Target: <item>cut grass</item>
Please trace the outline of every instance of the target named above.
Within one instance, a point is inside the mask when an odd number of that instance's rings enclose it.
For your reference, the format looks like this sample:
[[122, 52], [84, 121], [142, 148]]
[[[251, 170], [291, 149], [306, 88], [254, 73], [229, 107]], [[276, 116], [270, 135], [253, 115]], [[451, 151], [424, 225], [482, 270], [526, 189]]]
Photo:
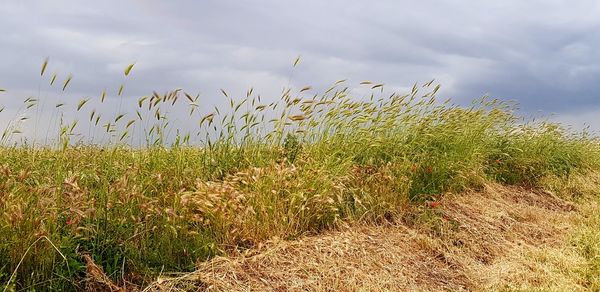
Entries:
[[[305, 236], [293, 241], [274, 240], [241, 254], [216, 258], [200, 264], [196, 272], [163, 275], [144, 291], [194, 291], [200, 289], [215, 291], [261, 291], [270, 290], [327, 291], [331, 290], [350, 291], [444, 290], [497, 291], [598, 291], [598, 266], [600, 223], [596, 214], [600, 198], [596, 195], [574, 204], [564, 200], [548, 192], [534, 189], [490, 184], [481, 191], [446, 196], [436, 206], [415, 206], [401, 221], [377, 226], [359, 223], [318, 235]], [[595, 184], [596, 192], [600, 190], [600, 184]]]
[[[57, 103], [55, 120], [60, 120], [56, 143], [40, 145], [19, 140], [20, 128], [27, 120], [19, 116], [5, 127], [0, 146], [0, 283], [6, 287], [27, 289], [41, 286], [57, 290], [84, 289], [86, 269], [101, 270], [118, 285], [144, 286], [162, 271], [187, 272], [194, 270], [197, 263], [220, 254], [236, 253], [256, 246], [275, 237], [290, 239], [356, 222], [380, 223], [393, 221], [415, 206], [427, 202], [434, 204], [446, 194], [481, 188], [491, 182], [536, 186], [544, 185], [549, 178], [563, 179], [600, 169], [600, 147], [597, 140], [584, 133], [572, 134], [551, 123], [522, 123], [509, 104], [488, 98], [477, 99], [467, 108], [437, 101], [435, 94], [440, 87], [429, 82], [405, 95], [384, 93], [382, 85], [371, 85], [371, 95], [355, 98], [341, 80], [321, 94], [307, 96], [307, 89], [284, 91], [280, 100], [266, 103], [251, 90], [239, 99], [223, 91], [228, 107], [201, 114], [197, 103], [199, 98], [179, 90], [139, 98], [136, 114], [113, 113], [114, 117], [105, 118], [93, 109], [94, 102], [104, 103], [104, 93], [99, 101], [84, 99], [73, 109], [74, 113], [90, 109], [88, 121], [67, 121], [60, 113], [66, 105]], [[172, 129], [167, 112], [180, 104], [186, 99], [191, 123], [198, 122], [198, 129]], [[27, 98], [24, 109], [36, 108], [39, 98]], [[126, 141], [146, 140], [146, 148], [135, 148]], [[70, 76], [61, 86], [61, 93], [70, 85]], [[92, 134], [81, 139], [81, 126]], [[124, 88], [120, 86], [118, 92], [120, 108]], [[103, 130], [103, 139], [93, 136]], [[45, 235], [48, 241], [37, 241]]]

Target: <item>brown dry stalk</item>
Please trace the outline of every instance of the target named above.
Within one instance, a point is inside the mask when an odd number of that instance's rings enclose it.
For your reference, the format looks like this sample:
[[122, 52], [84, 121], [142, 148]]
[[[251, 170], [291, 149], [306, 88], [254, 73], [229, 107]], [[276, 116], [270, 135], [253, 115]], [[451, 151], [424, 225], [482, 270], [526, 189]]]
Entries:
[[[196, 272], [159, 279], [145, 291], [207, 290], [224, 291], [291, 291], [440, 290], [498, 290], [507, 285], [523, 285], [528, 283], [542, 289], [545, 282], [536, 282], [536, 277], [543, 275], [539, 270], [525, 275], [520, 271], [532, 263], [527, 255], [541, 250], [555, 248], [561, 244], [571, 221], [576, 213], [573, 205], [546, 192], [516, 187], [505, 187], [489, 184], [484, 192], [474, 192], [446, 197], [432, 210], [421, 210], [422, 215], [433, 211], [437, 214], [429, 218], [423, 215], [416, 217], [407, 216], [400, 222], [383, 226], [353, 226], [341, 231], [332, 231], [321, 235], [305, 237], [295, 241], [272, 240], [267, 244], [238, 256], [216, 258], [208, 262], [200, 263]], [[582, 290], [582, 286], [567, 279], [551, 279], [553, 275], [546, 275], [549, 284], [564, 281], [571, 289]]]

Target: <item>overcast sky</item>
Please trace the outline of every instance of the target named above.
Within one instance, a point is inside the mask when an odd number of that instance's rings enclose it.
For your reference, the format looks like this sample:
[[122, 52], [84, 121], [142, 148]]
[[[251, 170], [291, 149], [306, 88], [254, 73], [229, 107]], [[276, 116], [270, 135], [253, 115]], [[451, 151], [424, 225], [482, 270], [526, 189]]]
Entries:
[[[49, 72], [57, 72], [60, 80], [70, 73], [74, 76], [67, 98], [77, 99], [83, 96], [98, 96], [103, 88], [117, 88], [123, 81], [123, 69], [128, 63], [137, 62], [126, 88], [128, 98], [133, 100], [154, 90], [161, 91], [180, 87], [192, 92], [201, 92], [208, 104], [220, 87], [241, 95], [251, 86], [263, 94], [276, 94], [289, 83], [296, 86], [325, 86], [339, 79], [347, 78], [354, 83], [369, 80], [385, 83], [387, 88], [401, 91], [416, 82], [424, 82], [434, 78], [442, 84], [441, 96], [465, 101], [485, 95], [518, 101], [524, 114], [554, 114], [556, 119], [580, 126], [585, 122], [600, 130], [600, 1], [509, 0], [499, 1], [327, 1], [318, 0], [298, 1], [265, 0], [257, 1], [113, 1], [16, 1], [0, 0], [0, 87], [9, 90], [0, 94], [0, 106], [8, 107], [1, 115], [14, 112], [24, 97], [37, 92], [40, 83], [39, 70], [45, 57], [50, 56]], [[302, 64], [292, 73], [291, 64], [297, 55], [302, 55]]]

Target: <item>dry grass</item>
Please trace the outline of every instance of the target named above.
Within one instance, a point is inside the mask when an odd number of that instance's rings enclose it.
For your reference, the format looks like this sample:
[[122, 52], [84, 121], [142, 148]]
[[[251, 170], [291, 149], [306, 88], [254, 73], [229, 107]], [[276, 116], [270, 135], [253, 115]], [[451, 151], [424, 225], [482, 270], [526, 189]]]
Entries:
[[[43, 62], [39, 83], [48, 85], [49, 99], [45, 93], [27, 97], [0, 135], [0, 290], [46, 289], [51, 290], [116, 289], [147, 286], [162, 272], [193, 272], [198, 264], [219, 255], [229, 256], [230, 260], [217, 259], [200, 265], [201, 271], [184, 277], [208, 277], [201, 285], [227, 288], [235, 282], [253, 288], [315, 288], [366, 289], [446, 287], [452, 289], [502, 288], [505, 281], [482, 281], [491, 274], [487, 269], [518, 248], [554, 245], [564, 231], [552, 218], [568, 219], [573, 207], [550, 194], [495, 187], [495, 183], [544, 187], [581, 197], [578, 181], [563, 182], [565, 178], [600, 170], [600, 139], [586, 132], [574, 133], [558, 124], [517, 116], [515, 104], [485, 97], [463, 106], [435, 97], [441, 86], [429, 81], [403, 93], [385, 91], [384, 86], [367, 81], [354, 85], [342, 79], [327, 88], [285, 87], [280, 97], [263, 97], [251, 88], [244, 94], [220, 90], [218, 98], [228, 105], [211, 107], [214, 96], [191, 95], [181, 89], [132, 98], [123, 90], [134, 65], [125, 66], [123, 82], [115, 92], [103, 90], [99, 98], [83, 97], [75, 104], [62, 95], [71, 82], [71, 74], [55, 85], [56, 75], [44, 75], [48, 62]], [[593, 287], [595, 244], [596, 232], [582, 233], [577, 244], [586, 249], [582, 286]], [[125, 101], [135, 102], [135, 111], [121, 112]], [[465, 190], [482, 188], [493, 184], [486, 192], [464, 194]], [[305, 237], [339, 230], [347, 225], [348, 231], [317, 237]], [[300, 242], [267, 243], [275, 237]], [[394, 226], [370, 228], [365, 225], [390, 224]], [[192, 281], [167, 281], [176, 283], [197, 285]], [[54, 105], [49, 116], [38, 116]], [[506, 280], [519, 275], [506, 271]], [[248, 250], [247, 254], [230, 257]]]
[[160, 278], [146, 290], [162, 291], [203, 289], [225, 291], [307, 290], [330, 291], [398, 290], [528, 290], [532, 289], [555, 290], [583, 290], [587, 289], [576, 269], [585, 261], [574, 248], [565, 247], [565, 241], [580, 216], [574, 205], [550, 193], [523, 188], [489, 185], [481, 192], [447, 196], [434, 208], [423, 206], [409, 213], [418, 215], [405, 217], [396, 223], [383, 226], [350, 226], [341, 231], [333, 231], [322, 235], [305, 237], [295, 241], [272, 241], [265, 245], [234, 257], [220, 257], [200, 264], [197, 272]]

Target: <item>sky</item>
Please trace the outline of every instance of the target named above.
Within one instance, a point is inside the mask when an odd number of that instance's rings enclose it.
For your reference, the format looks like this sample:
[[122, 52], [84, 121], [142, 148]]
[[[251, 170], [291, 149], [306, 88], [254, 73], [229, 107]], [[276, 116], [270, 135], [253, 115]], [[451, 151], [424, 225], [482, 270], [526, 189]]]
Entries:
[[[74, 103], [82, 97], [97, 97], [105, 87], [112, 91], [126, 81], [125, 99], [134, 101], [141, 96], [177, 88], [201, 93], [203, 105], [219, 104], [219, 88], [241, 96], [250, 86], [265, 96], [278, 96], [284, 86], [323, 88], [337, 80], [346, 78], [355, 85], [364, 80], [385, 83], [387, 90], [406, 91], [415, 83], [434, 79], [442, 85], [439, 95], [461, 102], [487, 95], [501, 99], [518, 101], [523, 115], [545, 116], [580, 128], [588, 124], [594, 131], [600, 129], [600, 1], [558, 1], [554, 0], [454, 1], [450, 0], [414, 1], [284, 1], [280, 0], [234, 1], [164, 1], [150, 0], [114, 1], [52, 1], [32, 0], [16, 1], [0, 0], [0, 87], [8, 91], [0, 93], [1, 124], [17, 115], [26, 96], [57, 96]], [[61, 83], [68, 74], [74, 75], [67, 93], [59, 93], [40, 80], [40, 64], [49, 56], [48, 72], [56, 72]], [[135, 62], [133, 73], [124, 81], [123, 68]], [[298, 55], [302, 56], [301, 64], [293, 70], [291, 64]]]

